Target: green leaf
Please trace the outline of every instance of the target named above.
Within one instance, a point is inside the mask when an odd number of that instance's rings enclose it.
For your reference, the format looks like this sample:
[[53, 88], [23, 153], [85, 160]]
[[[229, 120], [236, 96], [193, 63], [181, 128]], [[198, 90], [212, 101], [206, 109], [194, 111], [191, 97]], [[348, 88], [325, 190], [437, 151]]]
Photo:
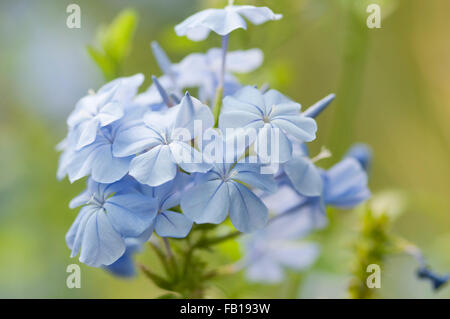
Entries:
[[133, 10], [129, 9], [125, 9], [119, 13], [117, 17], [107, 26], [100, 27], [98, 31], [96, 45], [99, 49], [90, 46], [86, 47], [89, 54], [101, 70], [106, 80], [109, 81], [121, 75], [124, 60], [128, 55], [131, 50], [132, 39], [136, 28], [138, 17], [137, 13]]
[[100, 39], [101, 46], [108, 57], [117, 62], [121, 62], [128, 55], [131, 48], [131, 43], [137, 23], [137, 14], [134, 10], [126, 9], [119, 13], [119, 14], [108, 27], [101, 32]]
[[172, 290], [172, 286], [170, 282], [169, 282], [164, 278], [154, 273], [148, 268], [143, 265], [139, 265], [139, 266], [141, 270], [147, 278], [149, 278], [155, 284], [159, 287], [166, 290]]
[[115, 66], [110, 59], [101, 52], [91, 46], [87, 46], [87, 49], [88, 53], [101, 70], [105, 79], [108, 80], [113, 79], [115, 76]]

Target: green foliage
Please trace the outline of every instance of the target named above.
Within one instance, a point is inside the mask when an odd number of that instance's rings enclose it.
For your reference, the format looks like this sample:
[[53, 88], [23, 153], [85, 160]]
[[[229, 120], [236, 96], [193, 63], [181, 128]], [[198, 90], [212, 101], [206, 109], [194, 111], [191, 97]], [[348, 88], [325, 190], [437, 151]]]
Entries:
[[353, 276], [349, 288], [350, 297], [356, 299], [369, 298], [373, 297], [374, 290], [367, 287], [366, 281], [368, 273], [366, 271], [367, 267], [372, 264], [382, 265], [386, 255], [392, 251], [391, 242], [388, 232], [391, 222], [390, 216], [384, 212], [378, 213], [371, 209], [370, 205], [365, 205], [365, 209], [362, 213], [359, 235], [355, 244], [355, 259], [353, 263], [352, 272]]
[[[158, 287], [169, 292], [158, 297], [160, 298], [202, 298], [206, 289], [210, 284], [210, 280], [222, 274], [228, 273], [228, 271], [211, 270], [208, 263], [204, 260], [204, 256], [199, 253], [203, 251], [211, 252], [213, 246], [225, 243], [239, 235], [239, 232], [231, 232], [224, 235], [210, 234], [217, 227], [210, 227], [206, 228], [201, 225], [194, 227], [188, 240], [171, 240], [169, 245], [169, 239], [161, 239], [162, 245], [158, 245], [150, 242], [150, 246], [155, 253], [164, 269], [164, 274], [157, 274], [144, 265], [139, 265], [145, 276], [153, 282]], [[165, 249], [161, 249], [163, 245]]]
[[99, 29], [96, 42], [100, 49], [98, 49], [92, 46], [87, 46], [87, 50], [89, 54], [99, 67], [103, 73], [105, 80], [109, 81], [121, 75], [124, 60], [128, 55], [131, 49], [132, 40], [136, 27], [138, 19], [138, 15], [136, 11], [129, 9], [125, 9], [119, 13], [117, 17], [107, 26], [103, 26]]

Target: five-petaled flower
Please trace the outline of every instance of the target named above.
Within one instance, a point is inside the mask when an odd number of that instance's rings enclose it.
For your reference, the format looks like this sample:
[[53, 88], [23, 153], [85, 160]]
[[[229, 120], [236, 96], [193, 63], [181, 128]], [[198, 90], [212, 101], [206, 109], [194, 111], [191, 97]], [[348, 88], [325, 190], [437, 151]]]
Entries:
[[129, 181], [125, 179], [112, 184], [102, 184], [89, 179], [86, 190], [71, 201], [70, 207], [74, 208], [83, 205], [77, 217], [66, 235], [66, 243], [72, 251], [72, 258], [80, 252], [80, 261], [94, 267], [107, 266], [118, 260], [125, 252], [127, 238], [135, 238], [144, 242], [150, 237], [153, 223], [157, 213], [157, 204], [154, 199], [135, 192], [132, 188], [128, 187]]
[[274, 162], [283, 163], [290, 159], [292, 155], [292, 144], [291, 139], [301, 142], [309, 142], [315, 139], [315, 135], [317, 128], [316, 122], [311, 118], [303, 116], [300, 112], [301, 107], [300, 104], [294, 102], [275, 90], [270, 90], [264, 94], [254, 87], [248, 86], [240, 90], [235, 95], [225, 97], [223, 101], [223, 106], [222, 113], [219, 120], [219, 126], [223, 132], [230, 128], [236, 129], [241, 127], [245, 130], [257, 130], [257, 134], [255, 142], [255, 150], [263, 162]]
[[194, 129], [194, 121], [200, 121], [205, 130], [213, 125], [213, 119], [210, 109], [187, 93], [179, 104], [162, 112], [147, 112], [143, 122], [121, 131], [115, 140], [113, 146], [113, 154], [120, 157], [137, 155], [130, 163], [129, 173], [141, 183], [151, 186], [159, 186], [175, 178], [178, 164], [186, 172], [207, 172], [211, 166], [202, 162], [200, 153], [191, 146], [191, 140], [199, 134]]
[[176, 26], [175, 30], [178, 36], [185, 36], [194, 41], [200, 41], [206, 39], [211, 31], [223, 36], [227, 35], [238, 28], [247, 29], [246, 19], [257, 26], [271, 20], [278, 20], [282, 18], [282, 14], [274, 14], [273, 11], [266, 7], [257, 7], [249, 5], [229, 5], [222, 9], [207, 9], [199, 12], [191, 16]]

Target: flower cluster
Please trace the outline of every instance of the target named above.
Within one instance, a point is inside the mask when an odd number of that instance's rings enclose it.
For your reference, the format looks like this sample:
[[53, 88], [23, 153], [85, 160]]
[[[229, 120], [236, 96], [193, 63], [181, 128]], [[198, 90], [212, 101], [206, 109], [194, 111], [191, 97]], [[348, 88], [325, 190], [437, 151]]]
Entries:
[[[71, 208], [82, 207], [65, 238], [73, 256], [80, 254], [79, 261], [94, 267], [104, 267], [116, 274], [127, 276], [134, 272], [131, 256], [155, 233], [161, 237], [185, 238], [195, 224], [220, 224], [228, 218], [238, 231], [246, 233], [257, 231], [248, 245], [249, 255], [245, 262], [252, 278], [280, 279], [280, 265], [298, 268], [309, 264], [317, 254], [315, 245], [289, 243], [325, 221], [325, 205], [349, 208], [369, 198], [365, 168], [364, 151], [355, 151], [326, 172], [315, 165], [323, 154], [311, 159], [308, 155], [305, 143], [315, 140], [317, 127], [314, 118], [333, 100], [334, 95], [328, 96], [302, 113], [300, 104], [275, 90], [242, 85], [234, 74], [250, 72], [262, 64], [263, 54], [259, 49], [227, 52], [229, 36], [233, 30], [246, 27], [247, 20], [256, 25], [283, 17], [266, 7], [238, 6], [231, 3], [225, 8], [205, 10], [193, 15], [175, 27], [176, 34], [197, 41], [205, 39], [212, 30], [222, 37], [222, 48], [214, 48], [205, 53], [191, 54], [178, 63], [173, 63], [157, 42], [150, 45], [163, 75], [153, 78], [153, 83], [145, 92], [137, 94], [144, 79], [142, 74], [116, 79], [81, 99], [68, 119], [68, 135], [58, 146], [62, 152], [58, 170], [58, 178], [68, 177], [71, 183], [87, 176], [87, 189], [69, 203]], [[187, 93], [187, 88], [196, 90], [198, 99]]]

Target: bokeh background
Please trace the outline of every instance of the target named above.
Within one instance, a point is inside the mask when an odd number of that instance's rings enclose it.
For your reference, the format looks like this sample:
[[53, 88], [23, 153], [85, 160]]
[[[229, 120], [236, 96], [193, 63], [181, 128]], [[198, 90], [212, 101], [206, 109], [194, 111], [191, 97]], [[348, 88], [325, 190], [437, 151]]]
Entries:
[[[335, 155], [322, 163], [327, 166], [338, 160], [352, 142], [365, 142], [371, 145], [375, 155], [369, 184], [374, 193], [390, 190], [399, 190], [406, 200], [405, 211], [395, 222], [393, 231], [420, 246], [434, 269], [441, 272], [450, 271], [450, 19], [450, 1], [444, 0], [301, 0], [251, 1], [237, 0], [236, 4], [266, 5], [285, 16], [282, 20], [234, 32], [230, 41], [231, 49], [260, 47], [265, 52], [265, 62], [259, 70], [241, 79], [250, 85], [267, 83], [301, 103], [305, 108], [332, 91], [338, 95], [334, 105], [318, 119], [319, 137], [311, 146], [313, 155], [325, 144]], [[133, 280], [118, 280], [102, 270], [82, 266], [82, 289], [66, 288], [66, 265], [79, 262], [71, 258], [63, 237], [77, 213], [68, 209], [68, 201], [84, 188], [84, 183], [56, 182], [57, 155], [54, 147], [66, 134], [65, 119], [76, 103], [90, 88], [98, 89], [104, 82], [100, 71], [87, 54], [86, 45], [93, 44], [97, 28], [108, 23], [125, 7], [134, 8], [139, 14], [139, 22], [130, 55], [123, 67], [125, 76], [141, 72], [146, 75], [145, 90], [152, 74], [160, 74], [150, 50], [150, 42], [157, 39], [175, 62], [193, 51], [202, 52], [221, 43], [217, 36], [210, 36], [207, 41], [199, 43], [176, 37], [173, 26], [198, 10], [211, 6], [223, 6], [226, 1], [161, 0], [101, 1], [21, 1], [1, 0], [0, 8], [0, 298], [154, 298], [162, 292], [140, 274]], [[352, 247], [357, 225], [356, 214], [349, 212], [333, 212], [330, 228], [316, 236], [322, 245], [322, 256], [312, 268], [300, 274], [290, 274], [285, 283], [273, 286], [246, 283], [241, 274], [216, 280], [206, 296], [223, 298], [345, 297], [350, 273]], [[415, 276], [416, 263], [410, 257], [399, 255], [388, 258], [382, 268], [382, 286], [376, 297], [395, 298], [450, 298], [450, 285], [434, 294], [428, 282], [418, 281]], [[381, 4], [382, 29], [368, 29], [365, 24], [368, 14], [365, 9], [368, 3]], [[236, 244], [230, 242], [209, 258], [217, 264], [229, 263], [238, 253]], [[72, 2], [81, 6], [81, 29], [68, 29], [66, 7]], [[138, 256], [139, 261], [157, 269], [157, 264], [151, 252], [145, 251]]]

